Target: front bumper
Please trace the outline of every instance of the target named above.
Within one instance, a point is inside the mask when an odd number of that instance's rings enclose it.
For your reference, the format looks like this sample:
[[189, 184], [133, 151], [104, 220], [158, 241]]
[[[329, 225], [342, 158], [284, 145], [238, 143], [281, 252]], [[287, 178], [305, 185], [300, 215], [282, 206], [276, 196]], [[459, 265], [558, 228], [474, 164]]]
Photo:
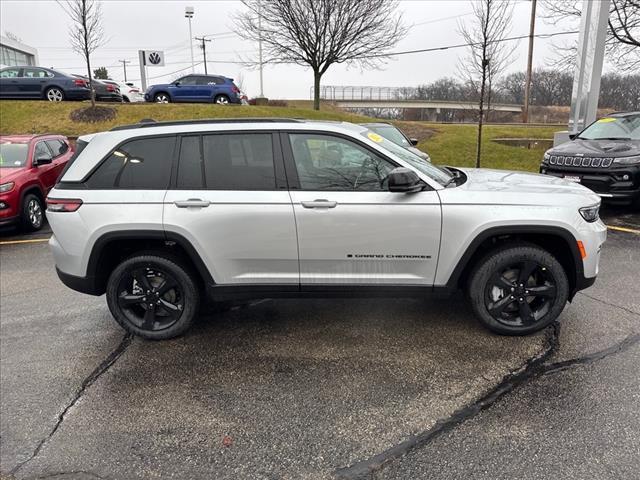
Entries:
[[640, 199], [640, 165], [618, 166], [604, 169], [600, 168], [562, 167], [544, 164], [540, 166], [540, 173], [546, 174], [562, 178], [567, 177], [579, 177], [581, 184], [593, 191], [606, 201], [625, 203], [630, 203]]

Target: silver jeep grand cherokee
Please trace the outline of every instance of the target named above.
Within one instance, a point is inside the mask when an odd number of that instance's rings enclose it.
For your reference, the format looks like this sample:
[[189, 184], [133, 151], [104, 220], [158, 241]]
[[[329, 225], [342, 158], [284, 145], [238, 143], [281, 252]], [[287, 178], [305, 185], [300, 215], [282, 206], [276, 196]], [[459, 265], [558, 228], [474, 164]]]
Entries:
[[79, 138], [76, 155], [47, 199], [47, 214], [54, 233], [50, 241], [60, 280], [75, 290], [94, 295], [105, 294], [113, 316], [126, 330], [150, 339], [166, 339], [183, 333], [194, 321], [201, 301], [224, 302], [235, 299], [314, 296], [419, 296], [465, 289], [475, 314], [486, 327], [501, 334], [518, 335], [537, 331], [554, 321], [577, 291], [594, 284], [606, 228], [598, 217], [600, 199], [587, 188], [552, 177], [520, 172], [436, 167], [360, 125], [275, 119], [244, 119], [135, 124]]

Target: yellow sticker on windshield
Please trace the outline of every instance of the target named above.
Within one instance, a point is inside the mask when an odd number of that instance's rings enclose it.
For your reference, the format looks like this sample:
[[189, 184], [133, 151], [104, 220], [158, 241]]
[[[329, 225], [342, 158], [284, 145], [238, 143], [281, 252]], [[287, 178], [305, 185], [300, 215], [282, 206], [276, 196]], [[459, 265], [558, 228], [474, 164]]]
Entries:
[[603, 119], [599, 119], [597, 123], [609, 123], [614, 122], [617, 120], [614, 118], [601, 118]]
[[368, 138], [373, 141], [377, 143], [381, 143], [383, 141], [383, 137], [373, 132], [369, 132], [368, 134]]

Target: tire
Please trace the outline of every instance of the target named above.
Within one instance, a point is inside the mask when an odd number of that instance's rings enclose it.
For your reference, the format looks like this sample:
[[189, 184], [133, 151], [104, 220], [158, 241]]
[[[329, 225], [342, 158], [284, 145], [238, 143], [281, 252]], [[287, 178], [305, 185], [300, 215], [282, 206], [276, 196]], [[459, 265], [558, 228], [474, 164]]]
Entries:
[[156, 340], [170, 339], [182, 335], [193, 324], [199, 309], [200, 294], [194, 274], [177, 259], [157, 254], [143, 254], [127, 258], [115, 268], [109, 277], [106, 290], [107, 302], [110, 310], [116, 321], [128, 332], [147, 339]]
[[569, 296], [569, 284], [566, 272], [554, 256], [547, 251], [535, 245], [521, 244], [506, 247], [489, 253], [472, 270], [467, 292], [473, 311], [482, 324], [493, 332], [505, 335], [526, 335], [542, 329], [554, 322], [564, 308]]
[[122, 96], [122, 103], [130, 103], [130, 101], [128, 97], [126, 96]]
[[51, 87], [46, 90], [45, 95], [45, 99], [46, 99], [51, 102], [60, 102], [64, 100], [65, 96], [64, 92], [61, 88], [55, 87]]
[[171, 103], [171, 99], [170, 97], [167, 93], [161, 92], [154, 95], [154, 102], [157, 103]]
[[230, 102], [230, 100], [228, 96], [223, 94], [219, 94], [221, 95], [217, 95], [214, 99], [214, 103], [217, 104], [224, 105], [228, 105]]
[[44, 212], [43, 203], [40, 197], [34, 194], [28, 193], [23, 200], [21, 212], [21, 221], [24, 231], [36, 231], [41, 229], [43, 225], [45, 216]]

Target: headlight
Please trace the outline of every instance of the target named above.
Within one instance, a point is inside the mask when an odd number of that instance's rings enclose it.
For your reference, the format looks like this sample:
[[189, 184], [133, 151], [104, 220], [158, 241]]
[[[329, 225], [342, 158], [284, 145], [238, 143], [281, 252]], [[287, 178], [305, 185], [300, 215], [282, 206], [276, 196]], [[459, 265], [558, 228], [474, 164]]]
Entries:
[[551, 156], [549, 153], [545, 152], [544, 156], [543, 157], [543, 163], [548, 163]]
[[629, 157], [625, 157], [615, 158], [613, 161], [614, 164], [623, 165], [631, 165], [640, 164], [640, 156], [631, 156]]
[[0, 193], [4, 193], [9, 191], [13, 189], [14, 185], [15, 185], [14, 182], [8, 182], [0, 185]]
[[599, 218], [599, 212], [600, 204], [597, 205], [580, 208], [579, 211], [584, 220], [590, 223], [596, 222]]

